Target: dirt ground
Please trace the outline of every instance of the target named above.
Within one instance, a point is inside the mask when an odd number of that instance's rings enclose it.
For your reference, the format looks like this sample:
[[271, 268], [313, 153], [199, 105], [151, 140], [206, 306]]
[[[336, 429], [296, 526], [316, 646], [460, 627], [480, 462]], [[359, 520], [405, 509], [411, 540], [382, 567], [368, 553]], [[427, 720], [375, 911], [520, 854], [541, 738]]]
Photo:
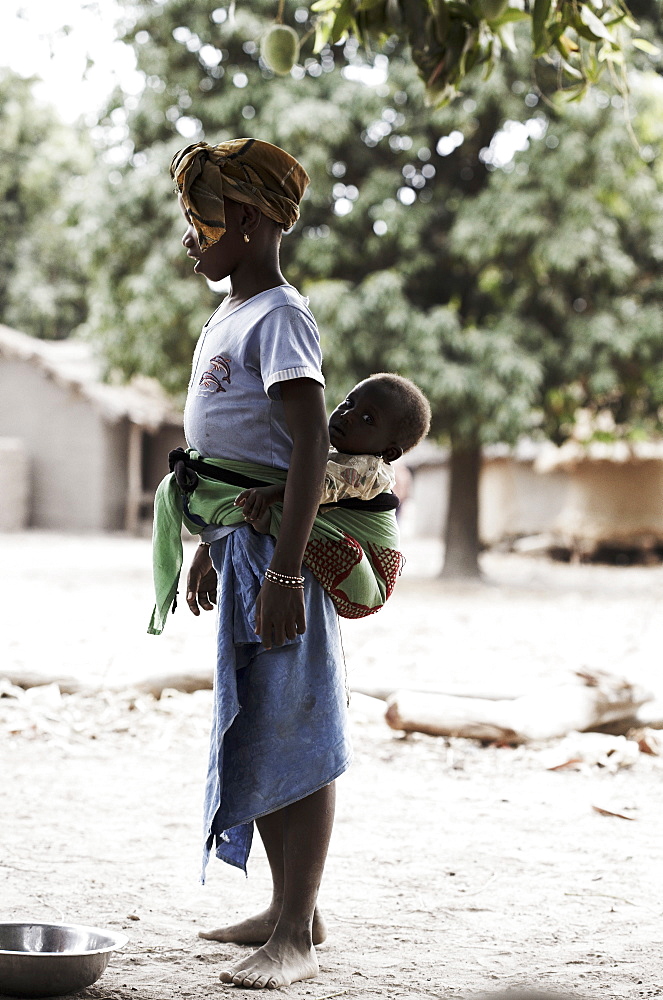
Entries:
[[[590, 998], [663, 996], [663, 845], [661, 821], [662, 758], [645, 754], [604, 767], [588, 762], [577, 770], [547, 771], [558, 743], [515, 748], [483, 747], [474, 741], [398, 735], [388, 729], [370, 702], [358, 695], [351, 706], [356, 761], [338, 783], [338, 813], [321, 898], [331, 934], [319, 951], [320, 978], [287, 989], [293, 998], [462, 997], [527, 986]], [[228, 994], [217, 974], [244, 949], [199, 941], [196, 930], [239, 918], [264, 905], [269, 885], [267, 863], [257, 844], [249, 862], [249, 877], [212, 861], [205, 887], [198, 885], [200, 819], [211, 693], [167, 694], [159, 701], [131, 692], [131, 684], [151, 674], [202, 666], [212, 654], [212, 624], [177, 612], [162, 638], [143, 635], [150, 609], [149, 544], [142, 539], [27, 534], [2, 537], [3, 569], [0, 579], [4, 669], [38, 672], [46, 679], [73, 677], [104, 690], [62, 697], [54, 686], [22, 693], [5, 683], [0, 696], [0, 920], [67, 921], [125, 930], [130, 941], [97, 984], [78, 995], [99, 1000], [160, 1000]], [[435, 580], [440, 555], [435, 543], [409, 543], [407, 568], [393, 599], [379, 617], [343, 624], [350, 686], [513, 694], [581, 667], [598, 667], [635, 678], [660, 694], [663, 639], [663, 568], [573, 567], [520, 556], [486, 555], [487, 584], [450, 586]], [[620, 813], [628, 819], [602, 815], [594, 806]]]

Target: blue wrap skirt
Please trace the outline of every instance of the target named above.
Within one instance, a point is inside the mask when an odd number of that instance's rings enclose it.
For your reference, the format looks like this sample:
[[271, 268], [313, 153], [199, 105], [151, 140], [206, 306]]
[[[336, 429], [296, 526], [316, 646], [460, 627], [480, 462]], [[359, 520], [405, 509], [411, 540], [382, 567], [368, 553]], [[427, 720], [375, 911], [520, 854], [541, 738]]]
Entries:
[[247, 526], [240, 527], [210, 545], [210, 554], [218, 576], [217, 657], [209, 760], [204, 809], [204, 844], [202, 881], [212, 848], [219, 859], [246, 871], [255, 820], [307, 796], [331, 782], [350, 765], [351, 751], [347, 725], [347, 687], [337, 616], [331, 598], [305, 567], [306, 634], [266, 651], [255, 635], [255, 603], [274, 549], [274, 539]]

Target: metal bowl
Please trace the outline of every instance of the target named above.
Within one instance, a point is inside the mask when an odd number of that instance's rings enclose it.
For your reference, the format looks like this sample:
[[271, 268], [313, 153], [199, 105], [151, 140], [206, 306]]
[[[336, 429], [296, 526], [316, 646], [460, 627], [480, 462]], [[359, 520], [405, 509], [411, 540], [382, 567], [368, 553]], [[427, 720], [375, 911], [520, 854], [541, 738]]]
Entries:
[[0, 923], [0, 994], [18, 997], [42, 997], [59, 996], [78, 991], [94, 983], [106, 969], [112, 952], [124, 946], [128, 939], [123, 935], [88, 926], [36, 923]]

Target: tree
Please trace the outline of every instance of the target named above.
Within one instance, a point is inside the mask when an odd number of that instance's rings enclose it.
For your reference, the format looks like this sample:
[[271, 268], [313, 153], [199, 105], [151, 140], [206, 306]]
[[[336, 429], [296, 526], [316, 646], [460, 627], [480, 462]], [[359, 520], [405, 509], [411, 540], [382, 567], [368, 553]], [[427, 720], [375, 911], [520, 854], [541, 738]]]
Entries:
[[[317, 316], [335, 333], [329, 369], [401, 368], [411, 372], [430, 394], [435, 414], [434, 431], [445, 434], [452, 445], [450, 510], [446, 530], [445, 576], [472, 575], [478, 573], [478, 480], [481, 446], [494, 441], [514, 442], [521, 433], [548, 435], [559, 441], [571, 432], [577, 408], [609, 409], [621, 433], [642, 433], [659, 427], [662, 390], [660, 295], [657, 260], [663, 229], [661, 173], [658, 169], [660, 94], [657, 78], [639, 77], [633, 81], [633, 136], [626, 129], [620, 99], [596, 88], [584, 102], [563, 111], [523, 88], [518, 66], [503, 65], [490, 81], [474, 88], [461, 107], [433, 113], [421, 105], [406, 64], [394, 61], [390, 69], [392, 95], [407, 94], [401, 127], [414, 141], [405, 158], [389, 146], [399, 130], [365, 131], [364, 139], [376, 136], [372, 169], [364, 172], [349, 150], [344, 182], [358, 191], [352, 212], [335, 220], [336, 249], [323, 263], [342, 278], [310, 289]], [[315, 272], [315, 252], [307, 261], [307, 273]], [[358, 245], [356, 235], [374, 233]]]
[[135, 169], [113, 169], [108, 172], [103, 199], [99, 200], [95, 229], [86, 243], [89, 279], [89, 316], [80, 333], [92, 341], [103, 362], [106, 376], [111, 381], [126, 380], [138, 374], [156, 377], [173, 396], [181, 398], [188, 379], [193, 349], [201, 327], [216, 304], [214, 295], [191, 276], [191, 263], [182, 252], [181, 239], [182, 233], [181, 218], [168, 171], [172, 151], [159, 142], [148, 153], [137, 154]]
[[[577, 409], [610, 416], [615, 436], [642, 437], [663, 430], [663, 318], [659, 309], [663, 284], [660, 265], [663, 243], [663, 172], [661, 168], [663, 89], [661, 78], [640, 76], [632, 82], [635, 144], [625, 132], [620, 112], [600, 90], [562, 115], [547, 114], [539, 137], [517, 158], [512, 171], [495, 170], [490, 187], [471, 203], [451, 236], [452, 253], [478, 274], [473, 309], [486, 322], [504, 313], [520, 321], [527, 332], [525, 342], [535, 349], [543, 370], [540, 427], [547, 437], [560, 442], [572, 432]], [[475, 238], [479, 228], [484, 235], [480, 242]]]
[[[314, 32], [314, 54], [349, 37], [356, 38], [369, 58], [375, 47], [391, 52], [394, 38], [409, 47], [410, 56], [425, 87], [428, 104], [440, 106], [457, 96], [468, 75], [482, 66], [486, 77], [506, 54], [516, 52], [514, 24], [525, 21], [528, 26], [531, 70], [536, 77], [538, 61], [545, 61], [557, 71], [557, 88], [571, 97], [579, 97], [589, 85], [597, 82], [607, 67], [620, 89], [627, 89], [623, 70], [626, 55], [632, 58], [634, 50], [658, 57], [659, 51], [649, 38], [638, 36], [639, 27], [623, 0], [556, 2], [547, 0], [390, 0], [316, 0], [308, 6], [313, 23], [301, 40], [304, 44]], [[284, 1], [280, 1], [271, 40], [264, 45], [264, 56], [284, 72], [297, 61], [298, 41], [282, 28]]]
[[0, 319], [5, 323], [40, 337], [55, 339], [66, 337], [86, 317], [85, 278], [75, 228], [80, 218], [83, 199], [84, 178], [92, 162], [92, 148], [79, 131], [58, 121], [52, 109], [38, 105], [32, 97], [32, 81], [6, 70], [0, 70], [0, 218], [3, 237], [0, 247]]
[[[371, 89], [333, 73], [334, 65], [356, 66], [354, 46], [307, 61], [305, 78], [272, 82], [246, 32], [256, 31], [257, 12], [239, 11], [234, 24], [214, 25], [215, 10], [172, 3], [141, 8], [126, 35], [135, 42], [140, 65], [148, 72], [158, 66], [162, 75], [148, 74], [148, 88], [137, 108], [127, 111], [128, 137], [132, 144], [133, 169], [125, 169], [99, 231], [91, 328], [103, 338], [107, 359], [128, 374], [141, 370], [156, 374], [170, 387], [184, 384], [193, 340], [203, 319], [191, 300], [200, 291], [184, 273], [186, 262], [176, 263], [178, 222], [166, 247], [164, 243], [177, 209], [165, 200], [165, 166], [194, 114], [201, 131], [219, 138], [244, 132], [248, 107], [252, 133], [281, 144], [303, 159], [313, 181], [304, 207], [305, 223], [284, 239], [284, 268], [290, 279], [310, 293], [321, 323], [332, 399], [347, 391], [349, 381], [388, 367], [412, 375], [429, 393], [436, 412], [435, 431], [454, 438], [454, 465], [468, 466], [475, 480], [461, 483], [464, 495], [475, 495], [480, 442], [514, 437], [536, 389], [537, 363], [515, 354], [508, 331], [465, 330], [457, 299], [465, 277], [454, 273], [445, 234], [463, 194], [472, 194], [488, 181], [488, 172], [477, 156], [502, 122], [504, 100], [517, 115], [530, 114], [522, 94], [506, 94], [493, 82], [481, 92], [481, 120], [472, 101], [460, 115], [446, 108], [433, 112], [423, 106], [415, 74], [405, 62], [391, 85]], [[472, 543], [458, 548], [460, 559], [476, 570], [476, 516], [468, 519], [465, 503], [459, 509]], [[449, 159], [435, 150], [441, 136], [447, 144], [465, 126], [468, 140], [460, 156]], [[459, 530], [455, 504], [447, 567], [452, 569]], [[350, 291], [350, 308], [339, 308], [339, 294]], [[446, 163], [453, 164], [449, 178], [434, 178]], [[119, 121], [120, 102], [108, 118], [109, 128]], [[162, 179], [149, 179], [157, 159]], [[482, 422], [482, 436], [476, 437], [475, 425]], [[179, 122], [180, 136], [171, 138]]]
[[[602, 90], [565, 117], [524, 84], [521, 65], [501, 61], [488, 81], [470, 84], [462, 102], [433, 109], [425, 105], [412, 63], [392, 58], [388, 81], [367, 87], [347, 78], [366, 69], [353, 40], [306, 58], [291, 77], [275, 81], [260, 59], [256, 41], [266, 22], [267, 5], [239, 8], [234, 22], [212, 1], [172, 0], [162, 4], [132, 3], [126, 33], [148, 78], [145, 93], [134, 107], [118, 94], [106, 124], [123, 128], [127, 162], [111, 177], [116, 195], [101, 219], [95, 261], [97, 275], [91, 325], [102, 332], [112, 367], [156, 373], [169, 387], [186, 381], [192, 344], [201, 323], [200, 293], [178, 248], [180, 229], [166, 171], [173, 149], [205, 134], [212, 141], [250, 132], [288, 148], [304, 162], [312, 178], [299, 226], [283, 242], [284, 272], [309, 294], [322, 329], [331, 397], [345, 393], [350, 381], [386, 367], [411, 375], [431, 396], [436, 432], [452, 442], [453, 485], [447, 536], [446, 573], [478, 572], [476, 488], [482, 444], [514, 440], [525, 431], [566, 433], [564, 419], [579, 384], [589, 385], [600, 353], [602, 318], [589, 348], [579, 302], [588, 277], [607, 315], [613, 293], [621, 286], [626, 313], [631, 307], [618, 270], [640, 273], [655, 257], [660, 233], [645, 204], [662, 182], [653, 164], [660, 144], [652, 113], [633, 123], [654, 160], [647, 166], [627, 135], [622, 113]], [[598, 239], [567, 268], [558, 267], [553, 288], [540, 280], [547, 253], [553, 261], [557, 225], [575, 249], [578, 177], [561, 160], [580, 145], [587, 157], [575, 161], [592, 201], [589, 223], [611, 236], [609, 256]], [[634, 372], [630, 395], [642, 393], [642, 378], [658, 378], [646, 355], [655, 353], [656, 328], [653, 308], [648, 349], [642, 341], [643, 368]], [[493, 232], [499, 229], [510, 252], [509, 267], [503, 266]], [[604, 351], [603, 371], [616, 371], [616, 355]], [[621, 225], [610, 222], [619, 204], [626, 205]], [[503, 145], [523, 147], [515, 157], [500, 154]], [[549, 212], [544, 194], [549, 188], [557, 193]], [[616, 156], [614, 168], [604, 177], [607, 156]], [[549, 222], [544, 228], [535, 210]]]

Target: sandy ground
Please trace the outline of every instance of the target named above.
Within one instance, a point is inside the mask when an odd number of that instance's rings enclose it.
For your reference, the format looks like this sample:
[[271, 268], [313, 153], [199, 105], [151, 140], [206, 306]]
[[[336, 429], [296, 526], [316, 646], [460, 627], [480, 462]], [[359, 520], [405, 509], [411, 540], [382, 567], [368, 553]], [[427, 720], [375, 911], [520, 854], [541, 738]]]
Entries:
[[[352, 704], [355, 764], [339, 782], [338, 814], [321, 899], [331, 936], [319, 950], [320, 978], [289, 988], [292, 997], [463, 997], [521, 985], [571, 992], [581, 997], [651, 997], [663, 995], [663, 840], [661, 836], [661, 758], [640, 754], [629, 767], [585, 765], [579, 770], [548, 771], [553, 744], [514, 748], [484, 747], [473, 741], [397, 736], [360, 696]], [[150, 611], [149, 544], [141, 539], [26, 534], [2, 537], [1, 597], [4, 666], [53, 678], [68, 676], [105, 688], [103, 694], [60, 696], [55, 688], [34, 689], [22, 696], [6, 685], [0, 701], [0, 919], [80, 922], [124, 930], [130, 941], [97, 984], [79, 995], [100, 1000], [158, 1000], [228, 994], [217, 974], [244, 949], [199, 941], [196, 930], [232, 920], [262, 906], [268, 893], [268, 868], [259, 846], [250, 857], [249, 877], [212, 862], [206, 887], [198, 884], [200, 815], [211, 694], [174, 694], [159, 701], [130, 693], [132, 681], [206, 662], [212, 651], [212, 624], [177, 612], [162, 638], [142, 634]], [[407, 569], [391, 602], [379, 616], [343, 626], [351, 686], [515, 693], [574, 669], [592, 666], [628, 675], [661, 692], [660, 651], [663, 646], [663, 568], [571, 567], [518, 556], [486, 556], [487, 585], [449, 586], [435, 580], [440, 555], [436, 543], [409, 543]], [[601, 815], [593, 805], [630, 818]]]

